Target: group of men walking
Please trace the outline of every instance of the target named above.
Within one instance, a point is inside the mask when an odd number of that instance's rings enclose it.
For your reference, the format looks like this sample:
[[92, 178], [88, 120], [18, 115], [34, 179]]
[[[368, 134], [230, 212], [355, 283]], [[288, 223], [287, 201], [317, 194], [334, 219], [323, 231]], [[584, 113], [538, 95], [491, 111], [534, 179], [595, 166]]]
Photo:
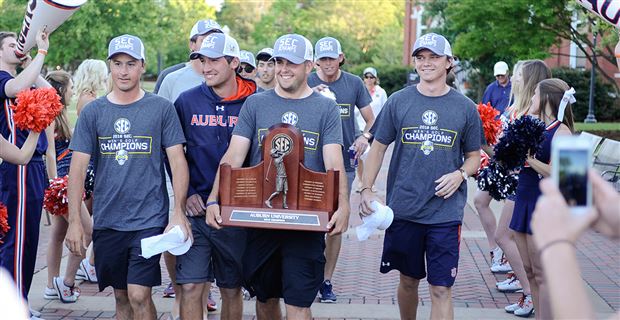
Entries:
[[[395, 221], [386, 233], [381, 272], [397, 269], [401, 274], [397, 295], [402, 318], [416, 316], [418, 282], [428, 274], [432, 295], [432, 317], [453, 318], [450, 291], [457, 273], [460, 230], [466, 196], [464, 180], [479, 169], [480, 123], [474, 103], [444, 83], [452, 64], [452, 51], [445, 37], [427, 33], [416, 41], [412, 53], [422, 82], [391, 95], [377, 119], [370, 108], [371, 98], [361, 79], [341, 69], [346, 60], [338, 40], [327, 36], [313, 44], [301, 34], [287, 34], [276, 39], [273, 48], [264, 48], [255, 56], [240, 49], [237, 41], [211, 20], [200, 20], [190, 32], [190, 60], [162, 73], [155, 95], [141, 90], [140, 79], [145, 70], [145, 44], [136, 36], [122, 35], [110, 40], [107, 58], [111, 74], [111, 92], [83, 108], [70, 147], [74, 151], [69, 178], [69, 228], [65, 242], [73, 254], [81, 253], [84, 236], [79, 215], [85, 172], [92, 157], [97, 171], [94, 194], [94, 244], [99, 290], [113, 286], [118, 319], [152, 319], [157, 315], [151, 297], [151, 287], [161, 284], [160, 255], [146, 259], [140, 255], [140, 239], [165, 232], [177, 224], [194, 243], [186, 254], [164, 257], [175, 286], [177, 304], [173, 314], [183, 319], [200, 319], [205, 312], [210, 283], [215, 280], [222, 296], [221, 315], [222, 319], [242, 319], [242, 286], [257, 299], [256, 308], [258, 319], [281, 319], [279, 300], [283, 298], [289, 319], [309, 319], [318, 292], [321, 302], [336, 302], [331, 281], [341, 246], [341, 235], [348, 229], [350, 212], [372, 215], [372, 202], [377, 200], [372, 189], [388, 145], [395, 142], [388, 178], [387, 203], [395, 212]], [[218, 196], [220, 163], [255, 166], [262, 160], [262, 132], [277, 123], [288, 123], [303, 132], [316, 133], [316, 139], [305, 139], [304, 166], [315, 171], [337, 170], [340, 180], [338, 206], [324, 232], [311, 232], [223, 227]], [[372, 142], [360, 188], [362, 202], [359, 208], [350, 208], [349, 195], [355, 175], [347, 149], [352, 148], [358, 158]], [[174, 206], [170, 212], [164, 167], [168, 167], [174, 193]], [[358, 108], [367, 126], [356, 128], [353, 108]], [[333, 92], [331, 99], [320, 93]]]

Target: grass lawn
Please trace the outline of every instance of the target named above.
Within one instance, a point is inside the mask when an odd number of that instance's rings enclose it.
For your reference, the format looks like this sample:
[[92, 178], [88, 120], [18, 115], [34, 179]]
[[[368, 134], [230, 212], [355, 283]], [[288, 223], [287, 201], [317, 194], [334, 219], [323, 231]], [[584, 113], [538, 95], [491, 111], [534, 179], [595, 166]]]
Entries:
[[575, 130], [578, 131], [589, 131], [587, 132], [596, 131], [620, 131], [620, 123], [616, 122], [612, 123], [588, 123], [579, 122], [575, 123]]

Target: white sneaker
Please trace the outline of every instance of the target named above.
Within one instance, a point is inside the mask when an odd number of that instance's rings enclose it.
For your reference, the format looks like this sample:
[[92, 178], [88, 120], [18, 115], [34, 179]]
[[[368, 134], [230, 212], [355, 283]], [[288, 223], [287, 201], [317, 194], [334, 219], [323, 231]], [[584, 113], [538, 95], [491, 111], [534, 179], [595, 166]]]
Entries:
[[498, 291], [510, 293], [518, 291], [523, 289], [521, 284], [519, 280], [515, 277], [513, 280], [506, 284], [501, 284], [497, 286]]
[[497, 265], [493, 265], [491, 268], [491, 272], [494, 273], [507, 273], [511, 271], [512, 271], [512, 269], [510, 265], [506, 259], [504, 258], [506, 257], [502, 257], [501, 262]]
[[90, 264], [87, 258], [86, 258], [81, 261], [78, 269], [76, 273], [76, 279], [83, 280], [85, 280], [92, 283], [97, 283], [97, 277], [95, 267]]
[[532, 315], [534, 311], [534, 307], [532, 297], [531, 295], [528, 295], [524, 297], [523, 301], [520, 305], [520, 308], [514, 311], [514, 315], [521, 317], [528, 317]]
[[520, 300], [516, 303], [509, 305], [504, 308], [507, 313], [514, 313], [514, 311], [520, 308], [520, 301], [523, 299], [518, 299]]
[[[52, 300], [59, 299], [58, 295], [55, 289], [53, 288], [48, 288], [46, 285], [44, 292], [44, 296], [43, 294], [44, 299], [48, 300]], [[34, 315], [37, 316], [39, 315], [34, 314], [33, 310], [29, 311]]]
[[61, 302], [66, 303], [73, 303], [77, 301], [79, 295], [74, 292], [74, 287], [69, 287], [65, 285], [63, 279], [59, 277], [53, 277], [53, 285], [57, 295]]
[[496, 282], [496, 287], [497, 287], [502, 284], [507, 284], [512, 281], [513, 278], [516, 278], [516, 274], [515, 276], [514, 272], [509, 272], [506, 274], [506, 278], [505, 280]]
[[503, 252], [501, 248], [498, 246], [493, 250], [491, 252], [491, 261], [492, 265], [500, 263], [503, 256]]

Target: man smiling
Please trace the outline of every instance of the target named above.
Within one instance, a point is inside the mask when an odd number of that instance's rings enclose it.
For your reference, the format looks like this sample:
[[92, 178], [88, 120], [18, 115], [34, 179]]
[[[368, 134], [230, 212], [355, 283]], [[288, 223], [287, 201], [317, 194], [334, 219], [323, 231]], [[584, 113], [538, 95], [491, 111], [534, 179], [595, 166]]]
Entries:
[[431, 319], [454, 319], [451, 292], [458, 270], [460, 232], [466, 199], [466, 178], [477, 171], [480, 159], [480, 119], [473, 102], [446, 84], [447, 74], [452, 67], [452, 50], [446, 38], [430, 32], [416, 40], [413, 50], [416, 70], [420, 76], [420, 83], [398, 91], [388, 98], [372, 130], [375, 138], [365, 163], [360, 209], [364, 216], [373, 213], [371, 202], [378, 199], [371, 191], [389, 143], [395, 142], [393, 154], [388, 174], [386, 203], [394, 210], [394, 221], [386, 231], [380, 272], [385, 273], [396, 268], [400, 273], [400, 280], [397, 293], [401, 319], [415, 319], [417, 311], [419, 281], [427, 276], [431, 297]]
[[[313, 66], [312, 44], [302, 35], [290, 34], [281, 37], [276, 41], [273, 54], [276, 64], [275, 72], [277, 81], [275, 89], [249, 97], [243, 107], [228, 150], [220, 162], [240, 168], [249, 153], [250, 167], [261, 162], [262, 141], [260, 132], [265, 132], [274, 124], [287, 123], [296, 127], [303, 132], [316, 133], [317, 139], [305, 139], [304, 165], [311, 170], [324, 172], [329, 169], [338, 170], [340, 175], [339, 206], [329, 222], [325, 231], [331, 234], [340, 234], [348, 228], [349, 208], [346, 181], [342, 157], [342, 133], [338, 110], [334, 102], [313, 91], [307, 84], [307, 77]], [[257, 319], [281, 319], [279, 298], [285, 299], [287, 319], [311, 319], [310, 307], [323, 280], [325, 234], [316, 232], [258, 229], [249, 229], [248, 234], [248, 244], [244, 257], [244, 275], [248, 291], [257, 297]], [[218, 204], [207, 206], [207, 221], [212, 227], [219, 228], [222, 221]], [[218, 203], [217, 177], [209, 199], [209, 203]]]

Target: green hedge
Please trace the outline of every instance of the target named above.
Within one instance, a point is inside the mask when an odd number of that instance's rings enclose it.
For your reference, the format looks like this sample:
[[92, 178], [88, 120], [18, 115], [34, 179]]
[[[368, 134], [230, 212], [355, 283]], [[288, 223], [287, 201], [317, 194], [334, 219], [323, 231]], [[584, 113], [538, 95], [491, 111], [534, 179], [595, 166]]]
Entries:
[[407, 75], [413, 68], [399, 65], [354, 65], [348, 66], [343, 64], [343, 69], [358, 76], [363, 77], [362, 73], [365, 68], [371, 66], [377, 69], [379, 80], [380, 78], [380, 85], [386, 92], [388, 96], [404, 87], [407, 81]]
[[[575, 122], [582, 122], [588, 114], [590, 79], [590, 71], [567, 68], [556, 68], [552, 70], [553, 77], [562, 79], [575, 89], [576, 92], [575, 97], [577, 102], [572, 105]], [[608, 122], [618, 122], [620, 119], [620, 101], [612, 85], [601, 80], [599, 76], [596, 79], [594, 94], [594, 113], [597, 121]]]

